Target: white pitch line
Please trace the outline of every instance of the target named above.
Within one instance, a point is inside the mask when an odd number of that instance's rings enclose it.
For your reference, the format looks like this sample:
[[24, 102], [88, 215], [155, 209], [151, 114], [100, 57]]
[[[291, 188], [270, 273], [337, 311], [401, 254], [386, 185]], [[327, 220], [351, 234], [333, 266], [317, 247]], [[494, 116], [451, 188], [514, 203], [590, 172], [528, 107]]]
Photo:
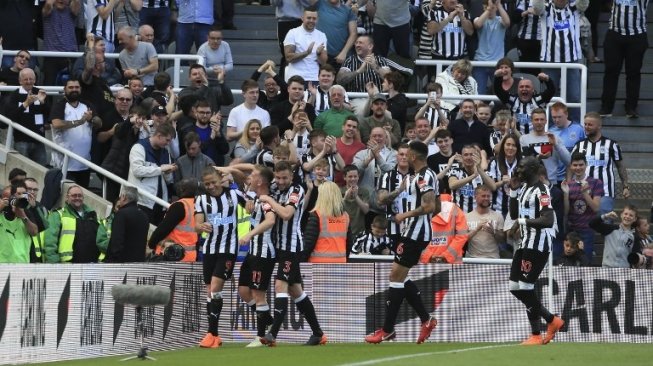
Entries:
[[405, 359], [421, 357], [433, 355], [457, 353], [489, 349], [499, 348], [503, 347], [514, 346], [514, 344], [506, 344], [502, 345], [497, 345], [487, 346], [456, 349], [444, 351], [428, 352], [424, 353], [410, 354], [376, 359], [364, 361], [353, 363], [342, 364], [337, 366], [362, 366], [373, 365], [381, 363], [401, 360]]

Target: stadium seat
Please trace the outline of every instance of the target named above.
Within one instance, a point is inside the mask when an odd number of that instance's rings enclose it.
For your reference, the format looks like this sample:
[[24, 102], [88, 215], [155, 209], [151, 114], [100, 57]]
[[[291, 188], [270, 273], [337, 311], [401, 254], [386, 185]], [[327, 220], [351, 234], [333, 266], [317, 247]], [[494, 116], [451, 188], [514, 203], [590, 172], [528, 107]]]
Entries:
[[[182, 66], [180, 67], [179, 76], [179, 82], [180, 80], [179, 86], [182, 87], [186, 87], [190, 85], [190, 83], [188, 79], [189, 71], [189, 66]], [[169, 74], [171, 78], [171, 82], [174, 82], [174, 67], [169, 67], [164, 71]]]

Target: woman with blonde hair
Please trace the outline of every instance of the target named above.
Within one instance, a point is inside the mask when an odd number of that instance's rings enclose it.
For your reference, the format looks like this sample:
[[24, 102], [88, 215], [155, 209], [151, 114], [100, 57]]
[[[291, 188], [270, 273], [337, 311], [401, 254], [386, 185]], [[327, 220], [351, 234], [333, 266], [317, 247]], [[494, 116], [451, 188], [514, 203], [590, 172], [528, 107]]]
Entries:
[[304, 232], [304, 242], [307, 253], [310, 253], [309, 262], [318, 263], [346, 263], [350, 239], [349, 230], [349, 217], [344, 208], [343, 199], [340, 189], [335, 183], [327, 181], [319, 185], [318, 190], [318, 196], [314, 208], [309, 214], [308, 220]]
[[240, 139], [239, 139], [234, 148], [233, 155], [234, 160], [231, 164], [240, 163], [253, 163], [259, 150], [256, 144], [257, 140], [259, 137], [262, 126], [261, 122], [257, 119], [251, 119], [246, 124]]
[[[461, 59], [436, 76], [436, 82], [442, 86], [443, 92], [443, 98], [452, 95], [478, 95], [478, 86], [476, 80], [471, 76], [473, 69], [471, 62], [467, 59]], [[458, 101], [454, 99], [454, 103], [442, 100], [441, 104], [443, 107], [451, 111], [455, 108]]]

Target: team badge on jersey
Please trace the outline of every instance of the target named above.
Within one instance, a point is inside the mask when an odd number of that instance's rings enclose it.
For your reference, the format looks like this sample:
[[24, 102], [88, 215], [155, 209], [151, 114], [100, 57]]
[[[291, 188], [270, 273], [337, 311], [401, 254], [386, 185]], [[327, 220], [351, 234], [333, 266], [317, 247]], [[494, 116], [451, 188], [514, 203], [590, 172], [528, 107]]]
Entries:
[[550, 196], [545, 194], [542, 194], [539, 198], [540, 206], [543, 207], [549, 207], [551, 203], [550, 200]]

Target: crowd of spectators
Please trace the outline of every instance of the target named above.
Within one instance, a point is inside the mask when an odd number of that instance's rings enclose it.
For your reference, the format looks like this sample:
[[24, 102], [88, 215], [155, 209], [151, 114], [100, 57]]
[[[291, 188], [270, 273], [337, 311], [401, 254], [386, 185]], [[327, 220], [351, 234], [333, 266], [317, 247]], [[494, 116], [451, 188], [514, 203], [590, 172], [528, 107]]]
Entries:
[[[203, 168], [231, 166], [230, 174], [250, 174], [252, 163], [272, 167], [280, 161], [289, 161], [294, 170], [294, 182], [315, 193], [306, 201], [304, 223], [317, 198], [317, 186], [331, 180], [340, 186], [353, 237], [351, 253], [389, 254], [393, 249], [392, 237], [400, 233], [403, 225], [394, 218], [406, 208], [405, 177], [414, 174], [407, 165], [408, 143], [419, 140], [429, 147], [428, 165], [437, 175], [442, 203], [450, 202], [465, 215], [463, 222], [449, 223], [450, 208], [437, 215], [440, 225], [465, 225], [469, 232], [463, 241], [431, 241], [437, 245], [452, 245], [469, 257], [510, 257], [518, 232], [507, 214], [508, 184], [522, 156], [536, 156], [542, 163], [540, 179], [550, 187], [557, 218], [555, 256], [562, 265], [591, 263], [595, 231], [605, 236], [603, 266], [629, 267], [628, 256], [651, 247], [647, 220], [637, 217], [636, 209], [628, 205], [620, 216], [613, 211], [616, 196], [630, 197], [628, 178], [619, 144], [601, 133], [602, 120], [612, 112], [614, 97], [604, 88], [602, 111], [580, 116], [579, 110], [558, 101], [551, 106], [551, 123], [545, 108], [558, 92], [561, 69], [520, 69], [521, 76], [506, 52], [516, 46], [520, 60], [553, 63], [602, 62], [596, 56], [596, 16], [604, 3], [585, 0], [458, 1], [332, 0], [274, 1], [281, 55], [272, 55], [241, 85], [243, 103], [234, 107], [234, 96], [225, 83], [237, 66], [221, 29], [233, 29], [233, 1], [103, 0], [49, 0], [33, 2], [7, 1], [0, 4], [0, 46], [20, 52], [14, 57], [4, 57], [0, 83], [19, 88], [2, 94], [2, 113], [42, 137], [50, 127], [54, 143], [98, 164], [142, 190], [169, 202], [188, 198], [182, 182], [200, 187]], [[82, 188], [89, 188], [91, 172], [84, 164], [71, 161], [66, 176], [77, 184], [66, 192], [64, 207], [46, 214], [39, 209], [35, 191], [25, 188], [34, 179], [16, 179], [3, 193], [4, 220], [33, 238], [3, 257], [2, 261], [47, 262], [144, 261], [146, 223], [176, 227], [166, 221], [166, 209], [147, 197], [107, 179], [107, 199], [116, 203], [116, 213], [103, 221], [83, 203]], [[188, 86], [178, 93], [172, 91], [170, 76], [159, 63], [158, 54], [168, 52], [174, 40], [177, 54], [189, 54], [194, 47], [205, 63], [189, 65]], [[54, 151], [48, 163], [44, 146], [25, 134], [16, 133], [14, 148], [43, 166], [62, 167], [63, 157]], [[646, 12], [646, 1], [635, 12], [618, 2], [613, 5], [610, 28], [615, 42], [641, 32], [623, 31], [615, 13], [635, 19]], [[439, 74], [403, 66], [411, 59], [413, 45], [420, 59], [457, 61]], [[42, 51], [85, 51], [80, 59], [47, 58], [35, 74], [36, 36], [43, 38]], [[637, 118], [638, 68], [627, 62], [628, 117]], [[426, 77], [427, 101], [417, 106], [403, 94], [411, 80]], [[580, 102], [580, 77], [577, 69], [568, 69], [566, 102]], [[35, 84], [64, 85], [64, 97], [52, 100]], [[15, 26], [29, 21], [28, 32], [6, 32], [5, 17]], [[495, 94], [497, 103], [450, 97]], [[496, 67], [473, 67], [469, 60], [496, 62]], [[347, 92], [367, 92], [368, 98], [348, 98]], [[606, 54], [606, 86], [616, 83], [608, 69]], [[615, 168], [621, 179], [623, 192], [616, 192]], [[29, 207], [21, 207], [12, 200], [25, 196]], [[114, 51], [120, 54], [116, 63], [104, 56]], [[134, 250], [130, 240], [138, 240], [144, 251]], [[109, 87], [117, 84], [125, 86], [114, 94]], [[227, 118], [221, 114], [226, 106], [233, 106]], [[625, 56], [636, 63], [635, 51]], [[25, 222], [24, 228], [16, 224], [16, 217]], [[264, 75], [263, 90], [257, 81]]]

